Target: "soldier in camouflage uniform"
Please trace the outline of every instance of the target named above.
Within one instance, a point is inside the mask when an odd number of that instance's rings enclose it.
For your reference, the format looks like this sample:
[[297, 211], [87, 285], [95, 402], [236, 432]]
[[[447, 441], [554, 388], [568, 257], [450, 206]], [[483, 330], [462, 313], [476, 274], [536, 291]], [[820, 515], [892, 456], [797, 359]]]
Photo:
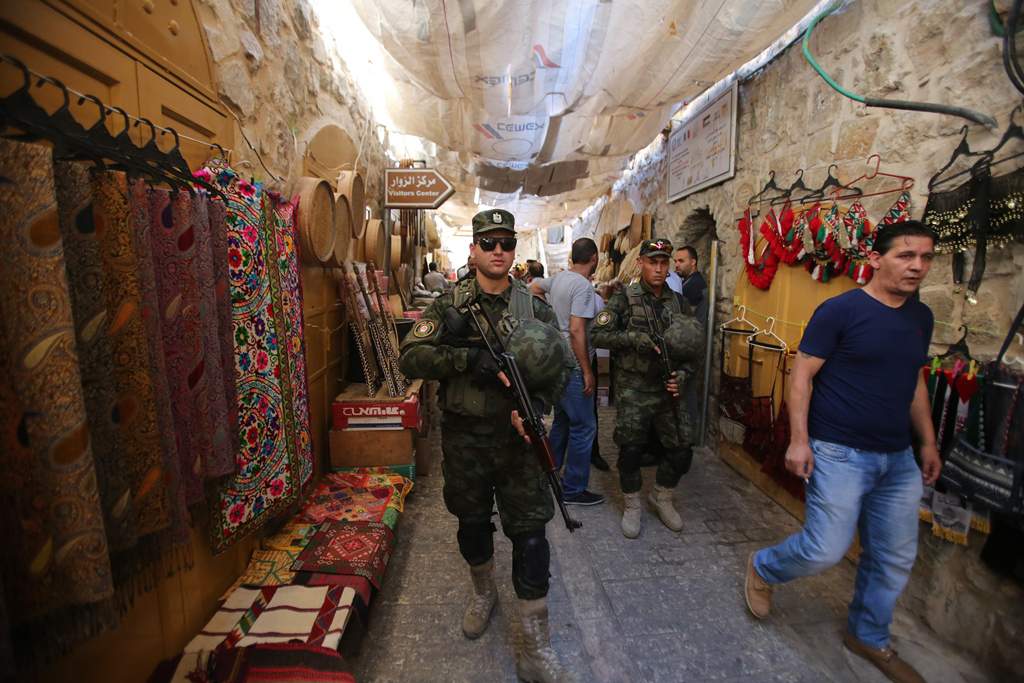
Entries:
[[[692, 460], [692, 430], [686, 411], [674, 406], [685, 372], [692, 371], [700, 350], [699, 325], [685, 301], [665, 284], [672, 251], [672, 244], [666, 239], [644, 240], [640, 252], [641, 280], [615, 292], [596, 319], [592, 332], [593, 346], [610, 349], [612, 353], [617, 412], [614, 439], [619, 448], [618, 471], [625, 503], [621, 529], [626, 537], [635, 538], [640, 534], [642, 513], [641, 493], [642, 481], [641, 466], [648, 437], [652, 430], [665, 450], [657, 469], [656, 482], [649, 500], [663, 523], [674, 532], [682, 529], [682, 520], [672, 504], [672, 494], [682, 475], [688, 471]], [[650, 333], [644, 311], [645, 300], [660, 321], [666, 339], [682, 340], [681, 348], [670, 347], [672, 376], [665, 378], [665, 367]]]
[[[453, 290], [436, 298], [403, 342], [400, 369], [407, 376], [441, 381], [444, 500], [449, 511], [459, 519], [457, 538], [460, 551], [469, 566], [474, 591], [461, 624], [466, 638], [475, 639], [484, 633], [498, 597], [493, 575], [493, 507], [496, 499], [502, 531], [513, 543], [513, 585], [519, 601], [523, 640], [517, 659], [517, 674], [526, 680], [546, 683], [569, 680], [550, 645], [546, 596], [548, 591], [550, 553], [544, 527], [554, 514], [552, 495], [544, 474], [528, 444], [517, 431], [514, 398], [500, 380], [497, 367], [465, 313], [470, 303], [478, 302], [505, 331], [531, 319], [549, 324], [554, 338], [559, 339], [555, 314], [547, 304], [530, 294], [525, 285], [508, 277], [515, 255], [514, 216], [503, 210], [480, 211], [473, 219], [472, 257], [476, 266], [476, 276], [459, 282]], [[538, 368], [539, 353], [519, 353], [517, 359], [528, 384]], [[550, 380], [549, 404], [565, 379]], [[556, 362], [567, 378], [569, 359]], [[547, 345], [546, 359], [562, 347]]]

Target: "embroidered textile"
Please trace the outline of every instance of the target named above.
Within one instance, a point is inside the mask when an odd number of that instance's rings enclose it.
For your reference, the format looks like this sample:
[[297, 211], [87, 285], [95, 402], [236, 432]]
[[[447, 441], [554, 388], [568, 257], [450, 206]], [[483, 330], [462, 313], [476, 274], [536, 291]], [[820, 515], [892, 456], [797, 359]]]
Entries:
[[192, 223], [192, 196], [186, 192], [180, 192], [172, 199], [167, 191], [153, 190], [149, 193], [151, 226], [150, 235], [157, 286], [161, 324], [164, 337], [165, 362], [177, 437], [180, 470], [188, 504], [193, 504], [204, 499], [203, 484], [204, 468], [212, 456], [211, 424], [206, 389], [196, 264], [195, 233]]
[[324, 481], [335, 488], [370, 488], [382, 486], [391, 486], [395, 492], [388, 504], [399, 512], [404, 511], [404, 501], [413, 488], [412, 480], [385, 467], [369, 468], [357, 468], [351, 471], [327, 473], [324, 477]]
[[294, 583], [294, 573], [291, 569], [291, 565], [297, 557], [297, 553], [281, 550], [255, 550], [245, 571], [225, 594], [225, 598], [235, 590], [243, 586], [269, 586], [286, 585]]
[[390, 528], [382, 523], [369, 522], [353, 523], [332, 523], [323, 524], [292, 566], [293, 570], [362, 576], [368, 579], [373, 586], [379, 589], [393, 548], [394, 535]]
[[111, 597], [113, 589], [104, 524], [83, 399], [77, 350], [56, 202], [50, 149], [44, 146], [16, 143], [0, 138], [0, 176], [9, 181], [0, 184], [0, 291], [0, 367], [5, 391], [13, 400], [4, 400], [5, 424], [16, 427], [3, 431], [7, 466], [0, 486], [3, 496], [0, 514], [6, 543], [2, 559], [9, 614], [25, 620], [65, 604], [90, 604]]
[[396, 492], [392, 486], [383, 485], [366, 488], [360, 487], [342, 488], [325, 480], [316, 487], [299, 515], [306, 521], [318, 524], [327, 521], [360, 521], [381, 522], [388, 507]]
[[268, 197], [260, 188], [247, 182], [222, 163], [214, 163], [196, 174], [220, 187], [227, 196], [225, 218], [227, 225], [229, 281], [231, 294], [237, 400], [239, 411], [239, 449], [236, 455], [237, 473], [223, 485], [211, 505], [213, 543], [215, 551], [221, 551], [240, 537], [259, 528], [274, 514], [293, 502], [298, 495], [300, 468], [295, 452], [295, 423], [287, 355], [282, 349], [284, 324], [279, 272], [276, 266], [276, 244], [268, 230], [270, 223], [266, 218]]
[[185, 652], [211, 651], [219, 647], [242, 647], [263, 643], [298, 641], [336, 650], [342, 633], [348, 621], [355, 596], [354, 589], [341, 587], [269, 586], [256, 589], [239, 588], [228, 597], [215, 615], [186, 647]]
[[295, 446], [300, 465], [300, 479], [302, 487], [309, 483], [313, 473], [313, 457], [309, 418], [309, 401], [305, 357], [302, 292], [299, 267], [297, 255], [294, 217], [296, 204], [277, 197], [269, 197], [273, 205], [273, 214], [270, 218], [270, 225], [276, 244], [276, 252], [281, 281], [281, 294], [284, 318], [284, 347], [287, 352], [292, 392], [295, 424]]
[[344, 660], [336, 650], [296, 643], [268, 643], [248, 647], [224, 649], [214, 653], [211, 664], [209, 683], [355, 683], [355, 678], [346, 670]]
[[317, 525], [299, 520], [292, 520], [277, 532], [265, 538], [261, 542], [262, 548], [268, 550], [284, 550], [292, 552], [296, 555], [305, 547], [317, 530]]

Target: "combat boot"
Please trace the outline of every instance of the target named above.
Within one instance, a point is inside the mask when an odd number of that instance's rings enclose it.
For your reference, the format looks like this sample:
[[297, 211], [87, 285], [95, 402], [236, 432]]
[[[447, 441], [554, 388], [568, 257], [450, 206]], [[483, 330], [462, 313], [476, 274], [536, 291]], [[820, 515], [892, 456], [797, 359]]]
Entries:
[[649, 502], [653, 506], [664, 525], [672, 531], [677, 532], [681, 530], [683, 526], [682, 520], [679, 514], [673, 506], [672, 498], [674, 489], [663, 487], [656, 484], [649, 497]]
[[473, 589], [473, 593], [465, 610], [462, 626], [464, 634], [469, 639], [479, 638], [486, 630], [491, 615], [497, 602], [497, 591], [493, 575], [494, 561], [492, 557], [484, 564], [470, 567]]
[[530, 600], [519, 599], [519, 605], [522, 631], [521, 646], [517, 653], [516, 668], [517, 676], [528, 683], [571, 683], [576, 679], [563, 668], [550, 644], [550, 633], [546, 598]]
[[640, 491], [634, 493], [624, 493], [624, 508], [621, 526], [623, 534], [628, 538], [636, 538], [640, 535], [642, 520], [642, 504]]

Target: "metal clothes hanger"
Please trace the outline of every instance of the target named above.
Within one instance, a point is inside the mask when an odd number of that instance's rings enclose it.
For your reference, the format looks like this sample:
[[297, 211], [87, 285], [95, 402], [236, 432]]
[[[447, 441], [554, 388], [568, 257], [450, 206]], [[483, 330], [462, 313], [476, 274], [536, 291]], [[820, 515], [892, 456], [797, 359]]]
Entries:
[[906, 191], [910, 190], [914, 185], [915, 181], [913, 177], [882, 171], [880, 169], [881, 158], [879, 154], [872, 154], [866, 161], [870, 169], [872, 160], [875, 160], [874, 169], [866, 172], [848, 183], [850, 186], [862, 180], [871, 180], [880, 177], [894, 178], [900, 180], [899, 186], [851, 196], [834, 196], [833, 198], [837, 200], [842, 200], [852, 198], [862, 198]]
[[[776, 320], [773, 316], [766, 317], [766, 328], [762, 330], [756, 331], [748, 336], [748, 344], [754, 347], [777, 352], [785, 352], [789, 349], [785, 341], [774, 332]], [[761, 341], [756, 338], [761, 335], [765, 335], [773, 339], [778, 343], [772, 343]]]
[[[720, 331], [731, 334], [742, 334], [747, 335], [761, 331], [757, 326], [746, 318], [745, 315], [747, 309], [745, 305], [738, 305], [739, 315], [723, 323], [720, 327]], [[738, 325], [744, 324], [750, 327], [746, 329], [735, 327], [731, 327], [734, 323]]]

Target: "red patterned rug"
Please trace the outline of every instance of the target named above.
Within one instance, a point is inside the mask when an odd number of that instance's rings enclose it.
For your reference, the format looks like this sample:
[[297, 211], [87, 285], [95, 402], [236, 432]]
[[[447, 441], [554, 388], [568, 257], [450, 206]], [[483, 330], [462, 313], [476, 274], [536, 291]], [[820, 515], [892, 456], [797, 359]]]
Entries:
[[387, 525], [377, 522], [332, 522], [322, 524], [292, 566], [293, 571], [303, 571], [332, 574], [339, 574], [366, 577], [374, 587], [379, 589], [394, 545], [394, 534]]

